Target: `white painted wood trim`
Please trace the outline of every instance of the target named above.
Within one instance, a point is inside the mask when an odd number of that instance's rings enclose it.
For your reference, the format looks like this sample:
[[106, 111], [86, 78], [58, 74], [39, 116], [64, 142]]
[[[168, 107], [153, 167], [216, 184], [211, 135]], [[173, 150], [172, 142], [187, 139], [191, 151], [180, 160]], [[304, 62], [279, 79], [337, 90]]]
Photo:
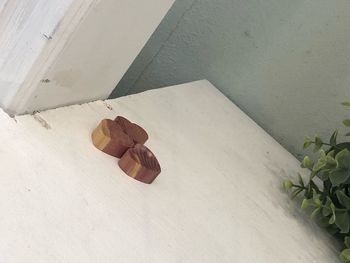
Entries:
[[[7, 0], [1, 1], [0, 8], [0, 105], [5, 106], [9, 103], [18, 90], [19, 87], [38, 58], [48, 44], [48, 36], [53, 35], [59, 26], [63, 16], [69, 11], [73, 0], [52, 0], [48, 1], [42, 0]], [[90, 0], [85, 2], [92, 2]]]
[[106, 98], [112, 91], [171, 6], [174, 0], [152, 0], [148, 1], [140, 0], [74, 0], [53, 32], [47, 35], [46, 43], [35, 61], [28, 71], [23, 81], [15, 87], [10, 87], [6, 100], [2, 103], [4, 108], [11, 113], [23, 113], [77, 103]]

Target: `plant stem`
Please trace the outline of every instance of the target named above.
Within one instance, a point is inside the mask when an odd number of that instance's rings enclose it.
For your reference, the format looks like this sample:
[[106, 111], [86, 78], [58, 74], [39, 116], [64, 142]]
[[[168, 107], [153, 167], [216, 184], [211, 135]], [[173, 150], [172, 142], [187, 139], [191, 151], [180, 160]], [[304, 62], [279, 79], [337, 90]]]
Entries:
[[292, 184], [292, 187], [299, 188], [299, 189], [308, 190], [308, 188], [304, 186]]
[[[338, 149], [342, 149], [336, 146], [337, 145], [332, 145], [328, 143], [322, 142], [322, 145], [324, 145]], [[316, 144], [316, 141], [310, 141], [315, 144]]]

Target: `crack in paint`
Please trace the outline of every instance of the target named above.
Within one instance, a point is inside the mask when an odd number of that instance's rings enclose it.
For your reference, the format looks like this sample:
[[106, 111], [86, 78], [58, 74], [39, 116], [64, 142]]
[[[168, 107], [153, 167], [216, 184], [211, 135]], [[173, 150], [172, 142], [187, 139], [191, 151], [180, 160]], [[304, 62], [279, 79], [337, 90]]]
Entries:
[[34, 120], [36, 120], [39, 124], [40, 122], [41, 126], [48, 130], [52, 128], [51, 127], [48, 122], [39, 115], [38, 116], [38, 112], [34, 112], [32, 116], [33, 116]]

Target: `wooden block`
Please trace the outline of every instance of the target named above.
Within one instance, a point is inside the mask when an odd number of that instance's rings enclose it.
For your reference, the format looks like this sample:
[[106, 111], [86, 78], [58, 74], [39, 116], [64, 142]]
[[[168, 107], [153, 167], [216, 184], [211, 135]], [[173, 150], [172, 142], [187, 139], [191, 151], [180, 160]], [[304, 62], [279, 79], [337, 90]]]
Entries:
[[138, 143], [135, 147], [129, 149], [122, 157], [118, 162], [119, 166], [126, 174], [135, 179], [144, 183], [151, 184], [160, 173], [161, 172], [161, 168], [158, 161], [152, 152], [148, 148]]
[[115, 121], [107, 119], [103, 119], [100, 123], [97, 128], [93, 131], [92, 136], [92, 141], [95, 147], [104, 152], [117, 158], [121, 158], [126, 151], [130, 148], [134, 146], [134, 142], [123, 130]]
[[127, 119], [121, 116], [117, 116], [115, 120], [115, 122], [119, 124], [122, 128], [124, 132], [130, 136], [133, 140], [135, 144], [144, 144], [148, 139], [148, 135], [146, 131], [143, 128], [136, 124], [131, 122]]

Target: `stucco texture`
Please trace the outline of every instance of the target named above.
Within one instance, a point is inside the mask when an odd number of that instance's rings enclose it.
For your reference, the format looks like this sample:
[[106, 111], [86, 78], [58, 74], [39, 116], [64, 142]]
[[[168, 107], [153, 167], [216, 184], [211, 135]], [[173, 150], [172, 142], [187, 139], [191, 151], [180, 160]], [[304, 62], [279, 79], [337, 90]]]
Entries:
[[317, 134], [327, 139], [334, 129], [340, 127], [341, 134], [345, 132], [340, 121], [349, 114], [339, 103], [350, 98], [350, 2], [346, 0], [292, 0], [177, 0], [174, 5], [114, 91], [110, 97], [117, 97], [150, 89], [201, 79], [207, 79], [252, 118], [286, 148], [296, 156], [300, 158], [303, 153], [302, 144], [304, 136]]

